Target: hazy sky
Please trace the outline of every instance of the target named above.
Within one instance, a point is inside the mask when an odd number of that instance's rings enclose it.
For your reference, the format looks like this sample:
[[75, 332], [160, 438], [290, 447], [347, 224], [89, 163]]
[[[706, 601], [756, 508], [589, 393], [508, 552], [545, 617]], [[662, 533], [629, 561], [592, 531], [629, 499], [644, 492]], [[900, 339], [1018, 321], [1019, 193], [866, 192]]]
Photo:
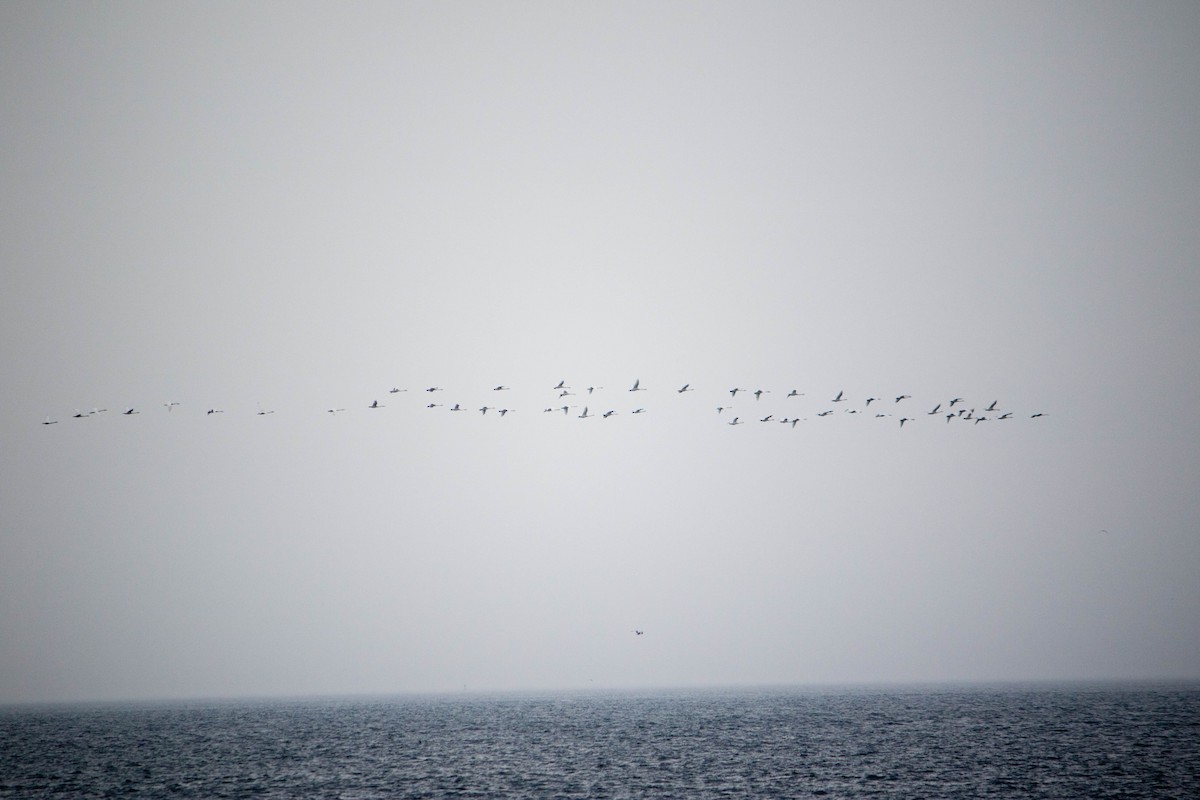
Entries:
[[[1200, 5], [1182, 3], [684, 3], [2, 3], [0, 11], [0, 638], [0, 702], [329, 693], [899, 681], [1200, 677], [1200, 324]], [[955, 397], [989, 421], [926, 414]]]

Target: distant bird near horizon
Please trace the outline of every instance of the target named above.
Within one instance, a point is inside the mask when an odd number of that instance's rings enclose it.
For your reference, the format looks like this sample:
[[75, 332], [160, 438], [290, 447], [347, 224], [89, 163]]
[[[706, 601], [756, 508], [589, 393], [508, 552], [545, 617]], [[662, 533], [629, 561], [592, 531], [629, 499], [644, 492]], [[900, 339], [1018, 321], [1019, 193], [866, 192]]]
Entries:
[[494, 387], [493, 391], [508, 391], [509, 387], [503, 385], [499, 385], [495, 387]]
[[127, 408], [127, 410], [123, 412], [123, 415], [131, 415], [138, 414], [141, 412], [136, 411], [133, 407]]

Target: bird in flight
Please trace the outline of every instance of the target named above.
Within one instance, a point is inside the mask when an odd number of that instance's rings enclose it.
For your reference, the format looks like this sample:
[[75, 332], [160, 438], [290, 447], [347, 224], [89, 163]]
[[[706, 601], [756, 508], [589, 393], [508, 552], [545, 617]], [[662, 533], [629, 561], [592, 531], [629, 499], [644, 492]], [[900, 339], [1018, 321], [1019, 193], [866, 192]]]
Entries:
[[732, 426], [732, 425], [736, 425], [743, 424], [739, 419], [739, 417], [734, 417], [728, 424]]
[[[344, 408], [337, 408], [335, 409], [327, 409], [327, 413], [333, 414], [335, 415], [345, 410]], [[211, 409], [208, 413], [215, 413]]]
[[44, 422], [40, 423], [44, 425], [48, 425], [57, 424], [58, 420], [51, 420], [50, 416], [47, 416]]
[[174, 407], [181, 404], [177, 402], [169, 402], [162, 404], [167, 408], [168, 412], [172, 411]]
[[742, 388], [734, 388], [729, 390], [731, 397], [736, 397], [736, 394], [740, 391], [747, 391]]
[[902, 400], [906, 399], [910, 399], [910, 395], [903, 394], [901, 395], [896, 397], [895, 400], [896, 404]]
[[639, 407], [631, 412], [632, 414], [636, 414], [645, 413], [645, 408], [643, 408]]
[[677, 393], [683, 393], [693, 391], [690, 387], [690, 383], [687, 383], [677, 390]]
[[795, 397], [802, 396], [805, 394], [799, 392], [795, 388], [788, 393], [787, 397]]
[[761, 395], [765, 393], [769, 393], [771, 391], [769, 390], [758, 389], [753, 393], [757, 401], [761, 399]]
[[389, 393], [398, 393], [407, 391], [407, 389], [402, 389], [395, 387], [394, 387], [389, 390]]
[[497, 385], [499, 386], [494, 387], [493, 391], [504, 391], [509, 390], [509, 387], [502, 385]]
[[637, 379], [633, 385], [628, 391], [633, 392], [640, 391], [644, 391], [644, 389], [640, 388], [640, 379]]
[[581, 419], [587, 418], [590, 416], [588, 412], [588, 408], [586, 405], [582, 413], [577, 417]]
[[644, 635], [644, 631], [636, 629], [634, 629], [634, 633], [638, 636], [640, 636]]
[[383, 405], [379, 404], [377, 400], [374, 400], [367, 408], [375, 409], [384, 407]]
[[833, 402], [840, 402], [844, 401], [844, 391], [840, 391], [837, 395], [833, 400]]
[[137, 411], [131, 407], [122, 413], [125, 415], [131, 415], [137, 414], [141, 413]]
[[614, 410], [610, 410], [608, 411], [603, 413], [602, 416], [604, 418], [608, 418], [618, 413]]

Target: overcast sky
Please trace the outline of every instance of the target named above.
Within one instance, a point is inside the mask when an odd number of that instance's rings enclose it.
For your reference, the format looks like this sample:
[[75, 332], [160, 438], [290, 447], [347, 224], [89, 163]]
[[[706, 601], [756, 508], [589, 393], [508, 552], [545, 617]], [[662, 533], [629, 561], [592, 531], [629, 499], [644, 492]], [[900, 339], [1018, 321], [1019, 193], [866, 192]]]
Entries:
[[1200, 7], [1193, 3], [621, 3], [5, 3], [0, 11], [0, 575], [0, 702], [434, 691], [925, 681], [1200, 678], [1200, 272]]

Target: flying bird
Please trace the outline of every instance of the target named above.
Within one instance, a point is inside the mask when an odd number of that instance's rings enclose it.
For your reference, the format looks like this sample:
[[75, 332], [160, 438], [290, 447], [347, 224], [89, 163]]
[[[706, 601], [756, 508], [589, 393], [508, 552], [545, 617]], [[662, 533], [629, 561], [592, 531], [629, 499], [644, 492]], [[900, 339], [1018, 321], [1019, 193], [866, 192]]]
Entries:
[[59, 422], [56, 420], [51, 420], [50, 416], [47, 416], [44, 422], [40, 423], [44, 425], [49, 425], [56, 424]]
[[180, 405], [180, 403], [176, 402], [170, 402], [162, 404], [167, 408], [168, 412], [172, 411], [173, 407]]
[[509, 387], [502, 385], [497, 385], [499, 386], [494, 387], [493, 391], [504, 391], [509, 390]]
[[131, 415], [137, 414], [141, 413], [137, 411], [131, 407], [122, 413], [125, 415]]
[[769, 393], [771, 390], [766, 390], [758, 389], [753, 393], [757, 401], [761, 399], [761, 395], [764, 393]]
[[739, 417], [735, 417], [727, 424], [732, 425], [737, 425], [742, 424], [744, 423], [740, 422]]
[[375, 409], [384, 407], [383, 405], [379, 404], [377, 400], [374, 400], [367, 408]]
[[640, 391], [644, 391], [644, 389], [640, 388], [640, 379], [638, 379], [628, 391], [633, 392]]
[[844, 401], [844, 391], [839, 391], [839, 392], [832, 402], [840, 402]]
[[788, 398], [793, 397], [802, 396], [805, 394], [799, 392], [795, 388], [789, 392], [787, 396]]
[[683, 393], [694, 390], [690, 388], [690, 383], [684, 385], [676, 391], [679, 393]]

